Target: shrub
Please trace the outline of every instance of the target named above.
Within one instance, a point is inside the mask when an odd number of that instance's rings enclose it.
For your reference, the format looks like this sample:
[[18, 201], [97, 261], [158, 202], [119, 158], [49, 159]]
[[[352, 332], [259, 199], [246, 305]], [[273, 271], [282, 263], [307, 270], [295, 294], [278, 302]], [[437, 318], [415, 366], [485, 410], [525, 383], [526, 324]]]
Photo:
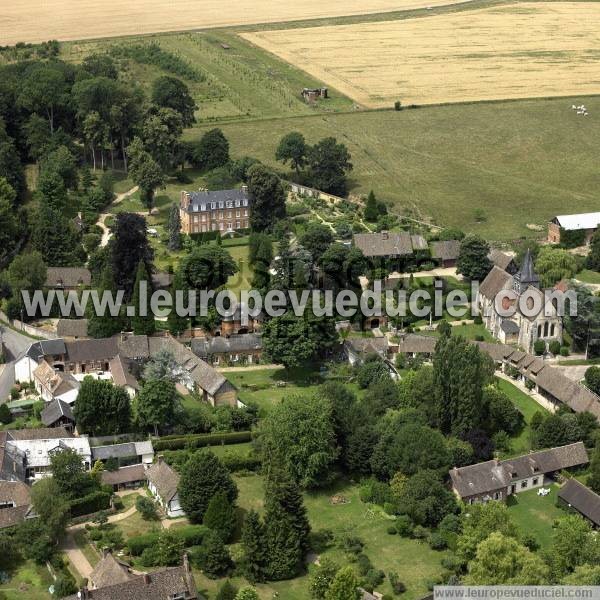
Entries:
[[110, 499], [112, 494], [105, 491], [96, 491], [81, 498], [71, 501], [70, 508], [71, 517], [75, 517], [90, 514], [110, 508]]
[[529, 390], [533, 390], [535, 387], [535, 382], [529, 379], [528, 378], [525, 382], [525, 387]]
[[401, 101], [398, 100], [394, 102], [394, 110], [396, 111], [400, 111], [402, 110], [402, 106]]
[[447, 543], [444, 537], [439, 533], [435, 532], [430, 535], [428, 539], [430, 547], [434, 550], [442, 550], [447, 547]]
[[368, 590], [372, 590], [382, 584], [385, 578], [384, 572], [378, 569], [372, 568], [366, 573], [364, 583], [364, 587]]
[[476, 315], [474, 318], [474, 324], [478, 325], [482, 325], [483, 324], [483, 320], [481, 316], [482, 315]]
[[404, 583], [400, 580], [398, 574], [395, 572], [389, 572], [388, 575], [388, 579], [391, 585], [394, 594], [398, 595], [404, 593], [406, 590]]
[[131, 537], [127, 541], [127, 546], [131, 555], [136, 556], [141, 556], [146, 549], [156, 545], [158, 541], [159, 535], [158, 531]]
[[397, 533], [403, 537], [412, 537], [414, 525], [408, 515], [401, 515], [397, 517], [395, 526]]
[[397, 535], [398, 533], [397, 529], [395, 526], [391, 526], [387, 528], [387, 533], [390, 535]]
[[136, 500], [135, 506], [137, 511], [138, 511], [144, 520], [157, 520], [157, 515], [155, 503], [149, 498], [145, 496], [139, 496]]
[[1, 404], [0, 407], [0, 422], [3, 424], [7, 424], [11, 422], [12, 420], [12, 415], [10, 410], [7, 405], [8, 404]]
[[557, 340], [552, 340], [549, 344], [549, 348], [550, 352], [554, 355], [558, 355], [560, 353], [561, 345], [559, 341]]
[[169, 436], [153, 441], [154, 451], [200, 448], [210, 446], [234, 444], [249, 442], [252, 440], [252, 432], [248, 431], [233, 432], [214, 434], [193, 434], [185, 436]]
[[534, 344], [534, 350], [535, 354], [539, 356], [544, 354], [544, 353], [546, 349], [546, 343], [542, 340], [536, 340]]
[[412, 537], [416, 539], [424, 539], [428, 538], [429, 534], [429, 531], [424, 527], [420, 525], [416, 525], [413, 529]]
[[340, 544], [343, 550], [348, 553], [358, 555], [362, 550], [364, 546], [364, 543], [359, 537], [350, 535], [345, 535], [342, 539]]
[[564, 357], [566, 357], [570, 355], [569, 348], [566, 346], [562, 346], [560, 349], [560, 355]]
[[183, 542], [185, 547], [197, 546], [202, 544], [206, 535], [208, 532], [208, 528], [203, 525], [185, 525], [187, 526], [180, 527], [174, 530], [177, 535]]
[[361, 576], [365, 576], [372, 567], [372, 563], [367, 555], [363, 553], [359, 553], [356, 558], [358, 571]]

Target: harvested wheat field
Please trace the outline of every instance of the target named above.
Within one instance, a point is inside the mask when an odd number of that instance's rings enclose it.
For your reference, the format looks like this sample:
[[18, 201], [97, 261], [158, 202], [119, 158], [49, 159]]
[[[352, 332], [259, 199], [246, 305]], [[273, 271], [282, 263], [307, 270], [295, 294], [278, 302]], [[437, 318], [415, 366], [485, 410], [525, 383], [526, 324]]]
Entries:
[[213, 0], [109, 0], [0, 0], [0, 45], [12, 45], [18, 42], [41, 42], [49, 39], [68, 40], [88, 39], [138, 34], [290, 21], [318, 18], [348, 16], [406, 10], [459, 3], [467, 0], [326, 0]]
[[406, 20], [247, 33], [244, 38], [284, 59], [344, 93], [362, 105], [375, 108], [390, 107], [398, 99], [404, 104], [426, 104], [484, 100], [560, 96], [600, 93], [600, 3], [590, 2], [517, 3], [516, 4]]

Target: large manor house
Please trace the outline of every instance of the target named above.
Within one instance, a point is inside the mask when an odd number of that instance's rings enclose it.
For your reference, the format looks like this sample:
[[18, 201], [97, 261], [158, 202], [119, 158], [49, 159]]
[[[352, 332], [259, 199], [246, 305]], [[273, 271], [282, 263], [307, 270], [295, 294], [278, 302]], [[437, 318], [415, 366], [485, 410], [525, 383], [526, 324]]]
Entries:
[[222, 235], [234, 231], [248, 229], [249, 223], [251, 201], [247, 186], [242, 186], [241, 190], [237, 189], [213, 191], [203, 190], [193, 192], [181, 191], [180, 205], [181, 231], [186, 234], [204, 233], [218, 230]]

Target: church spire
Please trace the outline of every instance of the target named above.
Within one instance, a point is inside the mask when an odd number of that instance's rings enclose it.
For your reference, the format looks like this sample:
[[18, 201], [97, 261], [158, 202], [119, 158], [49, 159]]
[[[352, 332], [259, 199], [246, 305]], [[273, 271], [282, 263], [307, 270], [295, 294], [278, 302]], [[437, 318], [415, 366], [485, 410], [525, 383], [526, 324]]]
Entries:
[[520, 294], [526, 291], [527, 287], [533, 287], [540, 288], [540, 281], [539, 277], [534, 270], [533, 259], [530, 250], [527, 249], [520, 269], [514, 276], [514, 280], [513, 289]]

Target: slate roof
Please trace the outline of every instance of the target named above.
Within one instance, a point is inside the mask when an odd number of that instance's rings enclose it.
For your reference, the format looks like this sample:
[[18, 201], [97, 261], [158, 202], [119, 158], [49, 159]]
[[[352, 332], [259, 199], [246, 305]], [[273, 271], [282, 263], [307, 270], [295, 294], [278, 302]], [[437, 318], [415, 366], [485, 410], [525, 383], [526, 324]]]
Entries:
[[487, 342], [477, 341], [471, 342], [478, 346], [481, 351], [487, 354], [495, 361], [500, 362], [504, 360], [514, 352], [514, 348], [507, 345], [498, 343], [498, 344]]
[[450, 477], [454, 488], [462, 498], [487, 493], [506, 488], [510, 482], [510, 476], [497, 459], [459, 468], [450, 469]]
[[511, 320], [507, 319], [503, 319], [500, 326], [503, 331], [508, 334], [518, 334], [520, 330], [518, 324]]
[[505, 488], [513, 481], [523, 479], [538, 474], [544, 474], [584, 464], [590, 462], [583, 442], [578, 442], [573, 444], [532, 453], [502, 461], [493, 460], [450, 470], [450, 477], [454, 488], [462, 498], [489, 493]]
[[38, 363], [44, 356], [57, 356], [66, 354], [66, 347], [63, 339], [54, 339], [52, 340], [42, 340], [31, 344], [25, 352], [23, 356], [27, 356]]
[[364, 354], [362, 355], [377, 353], [375, 354], [385, 355], [389, 345], [389, 340], [385, 337], [378, 338], [356, 337], [349, 337], [344, 342], [345, 346], [357, 354]]
[[[217, 203], [216, 209], [227, 208], [226, 202], [230, 201], [234, 203], [234, 208], [239, 208], [246, 201], [246, 206], [251, 206], [251, 198], [247, 191], [243, 189], [232, 189], [230, 190], [206, 191], [187, 192], [190, 199], [190, 203], [187, 209], [187, 213], [196, 213], [207, 212], [215, 209], [211, 209], [210, 203], [214, 202]], [[219, 205], [220, 201], [224, 203], [224, 207]], [[236, 202], [240, 203], [236, 207]]]
[[136, 442], [130, 442], [118, 444], [91, 447], [93, 460], [106, 460], [110, 458], [121, 458], [139, 456], [146, 454], [153, 454], [154, 450], [151, 441]]
[[455, 260], [458, 258], [460, 249], [460, 241], [456, 240], [449, 240], [445, 241], [440, 241], [432, 242], [431, 247], [431, 254], [433, 258], [444, 260]]
[[531, 453], [522, 456], [504, 460], [501, 464], [506, 468], [512, 479], [521, 479], [533, 476], [537, 473], [548, 473], [588, 463], [589, 458], [583, 442], [576, 443]]
[[45, 287], [53, 288], [70, 287], [74, 288], [80, 285], [90, 286], [91, 282], [91, 274], [88, 268], [72, 267], [48, 267]]
[[354, 235], [354, 245], [362, 251], [364, 255], [368, 257], [379, 256], [404, 256], [413, 254], [413, 242], [410, 234], [406, 232], [381, 232], [379, 233], [362, 233]]
[[75, 422], [75, 419], [71, 408], [69, 404], [60, 399], [54, 399], [43, 409], [40, 415], [40, 419], [45, 426], [50, 426], [58, 421], [63, 417]]
[[67, 338], [71, 337], [76, 338], [84, 338], [88, 336], [88, 319], [59, 319], [57, 325], [57, 335], [61, 338]]
[[108, 485], [116, 485], [141, 481], [146, 480], [146, 470], [143, 464], [136, 464], [133, 465], [122, 467], [114, 471], [110, 471], [106, 470], [102, 471], [102, 483]]
[[560, 489], [558, 493], [558, 497], [568, 504], [578, 512], [591, 521], [596, 525], [600, 525], [600, 496], [584, 485], [575, 479], [569, 479]]
[[586, 411], [590, 412], [600, 418], [600, 400], [593, 392], [578, 383], [571, 380], [559, 370], [546, 365], [536, 376], [536, 382], [545, 390], [560, 401], [566, 404], [576, 412], [582, 412]]
[[[0, 481], [0, 503], [13, 502], [17, 507], [24, 506], [29, 506], [31, 502], [31, 494], [30, 487], [23, 482], [19, 481]], [[4, 510], [0, 509], [0, 513]]]
[[153, 337], [149, 338], [149, 346], [150, 354], [153, 355], [159, 351], [165, 349], [171, 352], [180, 368], [203, 390], [212, 396], [219, 392], [227, 391], [235, 388], [222, 374], [195, 355], [191, 350], [170, 336], [165, 337]]
[[69, 361], [78, 363], [83, 362], [109, 361], [117, 355], [119, 351], [118, 342], [116, 337], [111, 338], [68, 341], [65, 344]]
[[22, 506], [8, 507], [0, 510], [0, 529], [11, 527], [19, 524], [32, 515], [32, 507], [28, 505], [24, 505]]
[[507, 284], [512, 280], [512, 276], [502, 269], [494, 265], [491, 270], [481, 284], [478, 292], [487, 299], [493, 300], [500, 291], [507, 288]]
[[228, 337], [222, 336], [218, 336], [210, 338], [194, 338], [191, 342], [191, 349], [197, 356], [204, 359], [213, 354], [218, 354], [248, 352], [258, 351], [262, 349], [262, 337], [257, 334], [250, 333], [246, 334], [239, 334]]
[[145, 335], [125, 335], [123, 336], [115, 336], [118, 344], [119, 354], [130, 359], [138, 359], [149, 358], [150, 354], [149, 349], [149, 338]]
[[430, 336], [426, 336], [414, 334], [408, 334], [400, 336], [398, 344], [398, 353], [423, 353], [432, 354], [435, 350], [437, 338]]
[[146, 476], [149, 482], [154, 485], [159, 495], [165, 503], [170, 502], [177, 493], [177, 489], [180, 479], [179, 474], [175, 471], [159, 456], [157, 462], [146, 468]]
[[181, 597], [187, 600], [194, 600], [202, 598], [197, 592], [192, 574], [185, 566], [169, 568], [134, 577], [128, 581], [92, 590], [86, 590], [86, 596], [75, 594], [67, 597], [66, 600], [77, 600], [82, 597], [91, 600], [168, 600], [174, 597]]
[[8, 441], [13, 440], [17, 441], [22, 440], [34, 440], [57, 439], [70, 438], [75, 437], [63, 427], [58, 427], [54, 428], [39, 428], [31, 429], [9, 430], [6, 431]]

